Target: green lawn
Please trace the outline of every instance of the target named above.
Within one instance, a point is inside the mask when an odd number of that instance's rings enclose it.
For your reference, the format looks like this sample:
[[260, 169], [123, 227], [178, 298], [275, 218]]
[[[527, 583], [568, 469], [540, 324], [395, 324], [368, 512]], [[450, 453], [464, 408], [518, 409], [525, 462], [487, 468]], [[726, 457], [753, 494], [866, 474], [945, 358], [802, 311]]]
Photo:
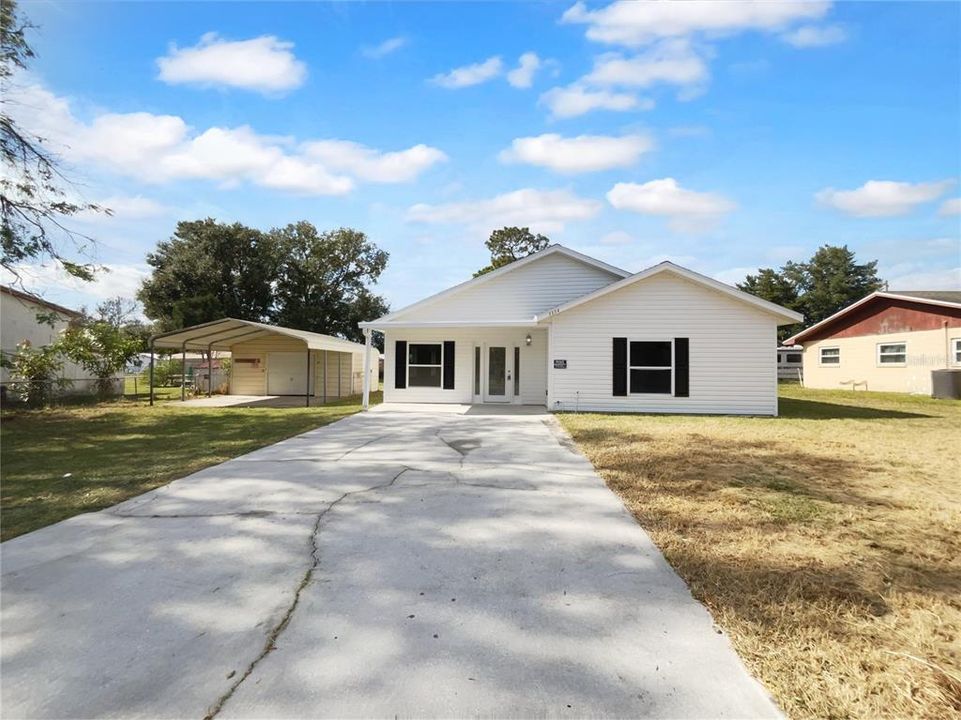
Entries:
[[[150, 407], [145, 402], [119, 401], [87, 406], [64, 407], [33, 411], [4, 411], [0, 423], [0, 466], [3, 470], [0, 491], [0, 539], [5, 540], [81, 513], [102, 509], [200, 469], [351, 415], [361, 409], [358, 396], [314, 408], [185, 408], [176, 403], [164, 403]], [[371, 403], [380, 402], [380, 393], [372, 393]]]
[[807, 390], [796, 385], [782, 385], [779, 418], [565, 414], [558, 417], [588, 457], [730, 637], [739, 653], [791, 718], [956, 718], [961, 704], [961, 402], [893, 394]]

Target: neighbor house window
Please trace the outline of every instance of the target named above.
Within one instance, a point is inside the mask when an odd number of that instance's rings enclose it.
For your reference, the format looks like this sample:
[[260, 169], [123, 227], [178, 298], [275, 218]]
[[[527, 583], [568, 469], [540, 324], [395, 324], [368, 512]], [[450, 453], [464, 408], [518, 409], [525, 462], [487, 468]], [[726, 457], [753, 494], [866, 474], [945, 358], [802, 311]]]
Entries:
[[961, 338], [955, 338], [951, 340], [952, 350], [952, 355], [953, 363], [957, 365], [961, 365]]
[[786, 357], [786, 362], [791, 363], [802, 363], [802, 355], [799, 353], [789, 353]]
[[442, 381], [442, 344], [416, 344], [410, 343], [408, 347], [408, 387], [441, 387]]
[[906, 343], [883, 343], [877, 345], [878, 351], [878, 365], [903, 366], [906, 362]]
[[629, 394], [671, 394], [673, 383], [673, 341], [630, 341], [629, 346], [628, 377], [629, 381]]
[[820, 347], [819, 360], [821, 365], [840, 365], [840, 348], [836, 347]]

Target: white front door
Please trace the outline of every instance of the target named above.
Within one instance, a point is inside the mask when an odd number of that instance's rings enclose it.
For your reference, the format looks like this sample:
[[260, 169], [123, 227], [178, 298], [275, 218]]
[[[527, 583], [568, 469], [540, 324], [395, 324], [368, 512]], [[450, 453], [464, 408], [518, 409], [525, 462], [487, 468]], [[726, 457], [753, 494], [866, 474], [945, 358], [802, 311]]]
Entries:
[[267, 395], [304, 395], [307, 391], [307, 352], [274, 352], [267, 354]]
[[509, 390], [511, 386], [511, 372], [508, 365], [508, 355], [506, 347], [496, 346], [488, 346], [487, 379], [487, 390], [485, 396], [485, 401], [492, 402], [507, 402], [509, 398]]

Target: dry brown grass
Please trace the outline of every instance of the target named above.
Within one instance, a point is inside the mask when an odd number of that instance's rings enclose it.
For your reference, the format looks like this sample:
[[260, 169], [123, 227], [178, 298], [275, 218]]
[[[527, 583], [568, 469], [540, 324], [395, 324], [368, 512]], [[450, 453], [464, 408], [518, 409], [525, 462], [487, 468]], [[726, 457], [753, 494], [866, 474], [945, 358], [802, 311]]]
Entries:
[[961, 403], [891, 395], [805, 390], [788, 386], [782, 390], [780, 419], [569, 414], [560, 420], [729, 636], [740, 654], [789, 716], [796, 718], [957, 717], [961, 714]]

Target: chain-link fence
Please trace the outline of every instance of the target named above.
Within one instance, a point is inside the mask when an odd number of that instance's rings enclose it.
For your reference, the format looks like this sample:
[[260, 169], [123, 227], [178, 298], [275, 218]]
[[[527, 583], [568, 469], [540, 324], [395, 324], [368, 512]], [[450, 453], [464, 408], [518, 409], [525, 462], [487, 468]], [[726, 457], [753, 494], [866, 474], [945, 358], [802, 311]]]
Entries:
[[[49, 381], [4, 380], [0, 385], [0, 402], [5, 407], [38, 407], [52, 405], [69, 405], [88, 404], [104, 401], [148, 401], [150, 394], [150, 381], [147, 373], [120, 375], [105, 382], [94, 379], [60, 379]], [[206, 374], [189, 374], [185, 376], [173, 375], [164, 378], [162, 383], [155, 379], [153, 389], [155, 401], [179, 399], [208, 393], [208, 379]], [[212, 392], [225, 392], [227, 378], [214, 371]], [[180, 384], [184, 383], [183, 394]]]

